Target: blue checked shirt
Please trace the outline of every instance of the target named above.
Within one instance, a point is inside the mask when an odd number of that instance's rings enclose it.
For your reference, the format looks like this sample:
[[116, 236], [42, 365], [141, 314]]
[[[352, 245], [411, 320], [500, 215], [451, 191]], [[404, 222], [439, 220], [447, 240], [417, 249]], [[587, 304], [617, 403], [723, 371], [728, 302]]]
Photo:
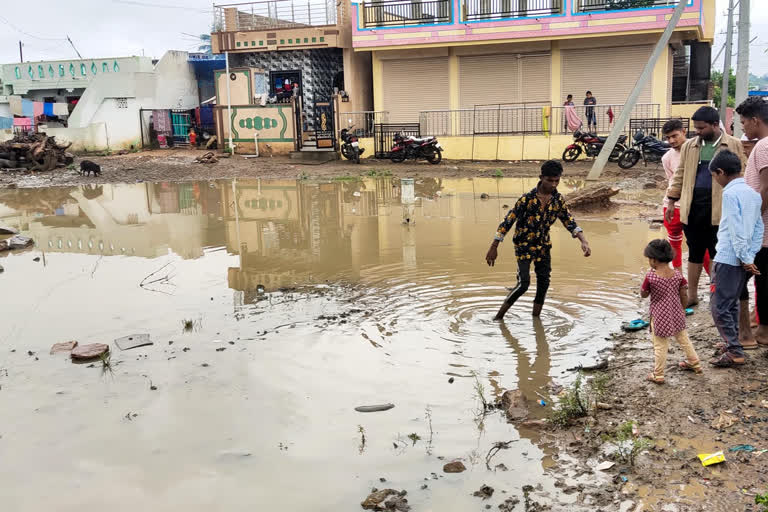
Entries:
[[718, 231], [717, 253], [714, 261], [734, 266], [753, 263], [756, 253], [761, 249], [764, 229], [761, 213], [761, 196], [745, 183], [744, 178], [737, 178], [729, 183], [723, 190], [722, 207], [722, 213]]

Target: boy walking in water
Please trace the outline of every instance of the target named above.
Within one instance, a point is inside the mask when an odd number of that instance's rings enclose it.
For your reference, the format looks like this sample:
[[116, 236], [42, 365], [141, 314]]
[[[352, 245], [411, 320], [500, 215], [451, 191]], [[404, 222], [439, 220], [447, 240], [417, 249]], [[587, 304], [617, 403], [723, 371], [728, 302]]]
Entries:
[[750, 274], [760, 275], [754, 263], [755, 256], [761, 248], [763, 238], [764, 226], [761, 214], [761, 196], [746, 184], [741, 175], [741, 162], [740, 157], [728, 150], [722, 150], [710, 161], [710, 169], [713, 180], [723, 187], [722, 212], [718, 232], [713, 281], [715, 288], [711, 303], [711, 311], [716, 326], [724, 342], [718, 346], [719, 355], [709, 361], [715, 367], [731, 367], [745, 364], [745, 356], [739, 335], [740, 299]]
[[537, 281], [536, 295], [534, 301], [533, 316], [540, 316], [549, 285], [551, 271], [550, 242], [550, 227], [558, 218], [570, 233], [581, 241], [581, 248], [585, 257], [590, 256], [591, 251], [582, 229], [578, 226], [557, 189], [563, 170], [562, 166], [558, 161], [551, 160], [542, 164], [540, 180], [535, 188], [521, 197], [507, 214], [498, 228], [497, 233], [486, 255], [486, 261], [489, 266], [494, 266], [497, 255], [497, 247], [511, 229], [513, 224], [517, 223], [513, 239], [518, 264], [517, 285], [511, 290], [494, 319], [501, 320], [517, 299], [526, 292], [530, 284], [530, 266], [534, 265]]

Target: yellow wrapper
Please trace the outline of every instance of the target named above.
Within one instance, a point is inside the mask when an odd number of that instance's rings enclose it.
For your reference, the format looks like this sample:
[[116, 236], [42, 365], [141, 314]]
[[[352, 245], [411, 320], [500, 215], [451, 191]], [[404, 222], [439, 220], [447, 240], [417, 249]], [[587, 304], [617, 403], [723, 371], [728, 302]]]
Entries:
[[723, 462], [725, 462], [724, 452], [720, 451], [715, 453], [709, 454], [699, 454], [698, 456], [703, 466], [707, 466]]

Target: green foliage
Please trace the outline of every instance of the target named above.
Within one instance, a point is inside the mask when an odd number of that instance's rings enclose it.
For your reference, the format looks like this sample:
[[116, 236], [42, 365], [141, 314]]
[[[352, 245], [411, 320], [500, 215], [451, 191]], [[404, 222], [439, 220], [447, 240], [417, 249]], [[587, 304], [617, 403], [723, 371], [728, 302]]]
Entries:
[[598, 374], [586, 383], [582, 374], [580, 372], [576, 379], [559, 398], [557, 405], [552, 411], [550, 421], [560, 427], [568, 427], [575, 419], [588, 416], [592, 412], [597, 413], [595, 404], [605, 396], [611, 378], [609, 374]]
[[[720, 108], [722, 93], [722, 84], [723, 74], [722, 72], [713, 70], [711, 74], [711, 80], [714, 86], [713, 100], [716, 108]], [[727, 106], [731, 107], [735, 106], [736, 77], [732, 68], [729, 77], [728, 103]]]
[[762, 505], [762, 512], [768, 512], [768, 492], [764, 493], [766, 494], [756, 494], [755, 499], [755, 503], [759, 505]]
[[413, 444], [414, 447], [416, 443], [417, 442], [422, 439], [421, 438], [417, 433], [412, 433], [407, 436], [412, 442]]
[[390, 170], [386, 169], [379, 171], [378, 171], [374, 169], [371, 169], [365, 174], [369, 177], [388, 177], [392, 176], [392, 174]]
[[634, 466], [636, 461], [637, 456], [651, 448], [654, 442], [642, 437], [636, 436], [634, 432], [634, 421], [628, 421], [621, 424], [613, 434], [605, 434], [603, 437], [604, 440], [616, 447], [615, 457], [620, 461]]
[[500, 178], [504, 176], [504, 175], [501, 169], [496, 169], [494, 173], [493, 174], [494, 177]]

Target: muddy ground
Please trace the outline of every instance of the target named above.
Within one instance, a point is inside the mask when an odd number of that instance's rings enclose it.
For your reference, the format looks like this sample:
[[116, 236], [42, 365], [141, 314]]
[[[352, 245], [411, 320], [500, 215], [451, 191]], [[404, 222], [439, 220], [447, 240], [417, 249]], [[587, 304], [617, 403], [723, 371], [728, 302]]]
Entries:
[[[706, 363], [703, 376], [679, 370], [676, 364], [684, 358], [679, 347], [671, 347], [667, 362], [666, 384], [658, 385], [645, 380], [653, 365], [653, 355], [648, 330], [618, 334], [613, 337], [614, 348], [605, 354], [610, 363], [606, 370], [585, 373], [590, 376], [603, 374], [611, 377], [604, 400], [612, 409], [601, 410], [592, 417], [576, 421], [570, 428], [549, 430], [561, 450], [579, 461], [584, 471], [597, 473], [595, 465], [602, 461], [612, 461], [605, 438], [615, 433], [618, 425], [632, 420], [637, 426], [637, 437], [649, 440], [652, 447], [638, 458], [635, 466], [618, 463], [605, 473], [613, 477], [611, 485], [590, 488], [582, 485], [572, 487], [572, 492], [579, 492], [578, 502], [595, 505], [596, 510], [731, 511], [764, 510], [754, 502], [756, 494], [765, 494], [768, 489], [768, 350], [763, 348], [750, 352], [747, 364], [739, 369], [717, 369]], [[688, 320], [689, 333], [700, 358], [705, 362], [712, 356], [719, 337], [709, 313], [709, 303], [705, 300]], [[722, 451], [727, 459], [724, 463], [704, 467], [696, 455]]]
[[[98, 177], [82, 176], [74, 169], [58, 169], [52, 172], [38, 173], [0, 171], [0, 187], [16, 186], [21, 187], [68, 186], [98, 183], [126, 183], [171, 181], [175, 182], [201, 180], [239, 178], [294, 179], [336, 178], [360, 176], [395, 176], [419, 178], [428, 177], [483, 177], [538, 176], [541, 162], [532, 161], [516, 162], [507, 161], [490, 162], [445, 161], [438, 165], [408, 162], [395, 164], [388, 160], [364, 159], [359, 166], [345, 160], [326, 162], [301, 162], [285, 157], [247, 159], [239, 155], [229, 158], [222, 158], [215, 164], [201, 164], [194, 161], [205, 152], [189, 149], [153, 150], [104, 157], [92, 156], [78, 158], [75, 163], [79, 170], [79, 160], [88, 159], [100, 164], [103, 173]], [[604, 174], [604, 179], [613, 180], [642, 174], [647, 171], [640, 168], [627, 172], [610, 163]], [[566, 176], [571, 177], [585, 177], [591, 167], [591, 162], [584, 161], [566, 165]]]

